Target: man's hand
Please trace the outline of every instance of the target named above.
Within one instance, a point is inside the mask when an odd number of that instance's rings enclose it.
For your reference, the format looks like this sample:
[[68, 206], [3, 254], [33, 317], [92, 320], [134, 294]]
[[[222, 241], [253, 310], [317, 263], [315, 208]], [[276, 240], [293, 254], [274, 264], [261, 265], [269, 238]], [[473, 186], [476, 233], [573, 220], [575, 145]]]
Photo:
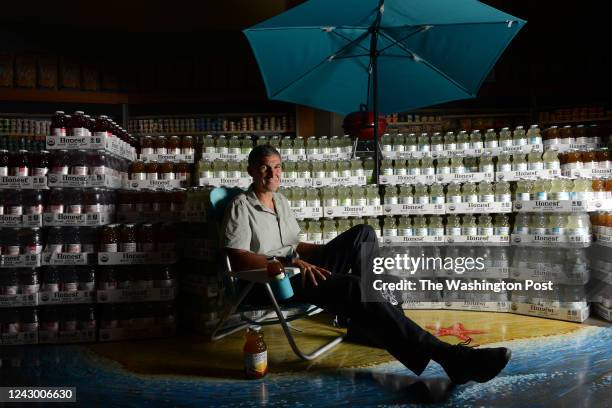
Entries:
[[302, 275], [302, 287], [305, 287], [307, 279], [311, 282], [314, 287], [318, 286], [317, 280], [326, 280], [328, 276], [332, 273], [328, 270], [309, 263], [301, 259], [297, 259], [293, 262], [293, 266], [299, 267]]

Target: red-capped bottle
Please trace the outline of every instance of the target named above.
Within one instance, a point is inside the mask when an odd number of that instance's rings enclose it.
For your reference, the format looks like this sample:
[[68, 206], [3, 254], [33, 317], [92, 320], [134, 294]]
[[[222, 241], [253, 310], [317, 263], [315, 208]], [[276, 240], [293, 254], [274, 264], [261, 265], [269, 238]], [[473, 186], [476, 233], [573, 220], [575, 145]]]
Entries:
[[87, 127], [87, 121], [84, 115], [84, 111], [75, 111], [71, 117], [68, 123], [68, 132], [73, 136], [78, 137], [82, 137], [87, 136], [88, 131], [86, 125]]
[[66, 127], [67, 129], [66, 116], [63, 111], [56, 111], [52, 118], [50, 127], [51, 131], [51, 135], [56, 136], [66, 136], [67, 132]]

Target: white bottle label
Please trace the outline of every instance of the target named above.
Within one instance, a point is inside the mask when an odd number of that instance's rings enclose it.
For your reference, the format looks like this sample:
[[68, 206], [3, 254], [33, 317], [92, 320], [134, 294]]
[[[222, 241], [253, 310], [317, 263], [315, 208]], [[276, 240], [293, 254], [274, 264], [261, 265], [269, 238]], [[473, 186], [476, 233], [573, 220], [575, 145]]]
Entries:
[[428, 228], [416, 228], [415, 231], [415, 235], [418, 236], [427, 236], [428, 234]]
[[404, 167], [400, 168], [398, 168], [394, 169], [394, 174], [397, 175], [406, 175], [407, 173], [407, 169]]
[[510, 202], [511, 200], [511, 194], [499, 194], [495, 195], [495, 202]]
[[529, 139], [529, 144], [533, 145], [537, 145], [542, 144], [542, 140], [541, 136], [531, 136]]
[[413, 236], [413, 229], [411, 228], [398, 228], [398, 236], [403, 236], [401, 237], [408, 236]]
[[429, 196], [417, 196], [417, 204], [429, 204]]
[[444, 234], [444, 228], [428, 228], [428, 235], [431, 236], [443, 236]]
[[387, 228], [388, 227], [383, 227], [383, 236], [386, 237], [394, 237], [398, 235], [398, 231], [397, 228], [393, 227]]
[[478, 201], [478, 196], [476, 195], [467, 195], [463, 196], [463, 202], [470, 203], [477, 203]]
[[546, 200], [548, 199], [547, 194], [548, 193], [544, 191], [542, 192], [535, 192], [535, 200]]
[[[413, 196], [400, 196], [398, 202], [399, 200], [399, 204], [413, 204], [414, 200], [413, 201]], [[360, 203], [359, 205], [361, 205]]]
[[515, 194], [517, 202], [518, 201], [529, 201], [530, 199], [530, 193], [524, 192], [516, 192]]
[[542, 170], [544, 167], [544, 163], [542, 162], [532, 162], [528, 163], [528, 169], [531, 170]]
[[527, 168], [527, 163], [523, 162], [519, 162], [521, 163], [513, 163], [514, 171], [527, 171], [528, 167]]
[[73, 166], [72, 169], [72, 174], [75, 175], [79, 175], [83, 176], [88, 174], [88, 167], [86, 166]]
[[384, 204], [389, 205], [394, 205], [398, 204], [398, 197], [396, 196], [385, 196], [384, 200]]
[[535, 235], [546, 235], [548, 231], [547, 232], [547, 228], [530, 228], [532, 234]]
[[557, 235], [561, 236], [565, 234], [565, 228], [561, 227], [552, 227], [550, 233], [553, 235]]
[[314, 233], [308, 232], [308, 241], [311, 242], [316, 243], [322, 241], [322, 236], [323, 238], [322, 232], [312, 232]]
[[333, 198], [329, 199], [325, 199], [324, 202], [324, 206], [327, 207], [336, 207], [338, 206], [338, 202], [337, 199]]
[[516, 233], [519, 234], [529, 234], [530, 232], [530, 230], [528, 226], [516, 226]]
[[512, 164], [510, 163], [505, 163], [503, 164], [498, 164], [498, 172], [508, 172], [512, 171]]
[[462, 201], [462, 196], [460, 195], [456, 195], [452, 196], [449, 196], [448, 199], [449, 203], [461, 203]]
[[492, 194], [489, 194], [485, 195], [481, 195], [480, 198], [480, 202], [490, 203], [495, 201], [495, 196]]
[[509, 232], [510, 228], [508, 227], [495, 227], [494, 230], [494, 234], [498, 236], [505, 236], [509, 235]]
[[248, 376], [262, 376], [266, 373], [268, 364], [267, 354], [267, 350], [259, 353], [244, 353], [244, 363], [245, 371]]
[[482, 149], [483, 147], [483, 143], [481, 142], [472, 142], [471, 144], [471, 148], [474, 149]]
[[573, 195], [573, 199], [578, 200], [591, 200], [592, 198], [592, 193], [590, 192], [574, 192]]
[[307, 234], [304, 232], [300, 232], [298, 235], [298, 241], [301, 242], [306, 242], [308, 239]]
[[560, 162], [558, 161], [546, 161], [545, 163], [544, 161], [545, 167], [545, 169], [559, 170], [560, 168]]
[[494, 234], [494, 228], [492, 227], [478, 227], [477, 229], [478, 235], [491, 236]]
[[451, 227], [447, 229], [448, 235], [455, 236], [460, 236], [462, 233], [462, 228], [460, 227]]
[[488, 164], [480, 167], [480, 171], [483, 172], [487, 173], [494, 172], [494, 165], [492, 164]]
[[431, 203], [436, 204], [444, 204], [445, 202], [445, 197], [443, 196], [431, 196], [430, 201]]
[[554, 192], [548, 194], [548, 198], [551, 200], [569, 200], [570, 198], [570, 194], [567, 192]]
[[117, 243], [114, 243], [110, 244], [102, 244], [101, 247], [102, 252], [118, 252], [117, 250], [118, 248]]
[[368, 201], [368, 205], [373, 206], [379, 206], [380, 204], [380, 197], [375, 197], [377, 198], [369, 198]]
[[488, 140], [490, 141], [486, 141], [485, 147], [488, 148], [494, 148], [498, 147], [498, 141], [496, 140]]
[[333, 240], [334, 238], [338, 236], [338, 232], [336, 231], [328, 231], [323, 233], [323, 238], [326, 242], [329, 241]]
[[443, 167], [438, 167], [436, 170], [438, 175], [439, 174], [449, 174], [451, 173], [451, 169], [449, 166], [445, 166]]
[[120, 252], [137, 252], [137, 246], [136, 242], [129, 242], [125, 243], [120, 243]]
[[588, 229], [586, 228], [567, 228], [566, 230], [566, 234], [572, 236], [584, 236], [588, 235]]
[[477, 235], [477, 227], [462, 227], [462, 235], [470, 236], [474, 236]]
[[433, 167], [427, 167], [425, 168], [421, 168], [421, 174], [424, 175], [435, 175], [435, 168]]

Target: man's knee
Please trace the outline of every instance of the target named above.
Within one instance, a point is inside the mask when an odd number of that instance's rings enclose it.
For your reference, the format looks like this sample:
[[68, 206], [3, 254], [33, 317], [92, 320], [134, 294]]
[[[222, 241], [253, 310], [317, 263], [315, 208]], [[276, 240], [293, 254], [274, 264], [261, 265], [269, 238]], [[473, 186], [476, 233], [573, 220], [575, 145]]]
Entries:
[[378, 240], [376, 233], [372, 226], [364, 224], [360, 224], [353, 227], [356, 231], [355, 232], [358, 237], [360, 242], [377, 242]]

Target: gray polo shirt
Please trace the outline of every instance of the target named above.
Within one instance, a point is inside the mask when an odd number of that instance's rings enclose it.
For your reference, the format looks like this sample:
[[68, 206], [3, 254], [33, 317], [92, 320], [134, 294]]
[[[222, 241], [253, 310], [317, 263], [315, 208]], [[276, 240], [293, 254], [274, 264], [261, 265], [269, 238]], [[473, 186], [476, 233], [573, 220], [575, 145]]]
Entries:
[[226, 248], [241, 249], [264, 255], [283, 257], [289, 255], [291, 251], [296, 249], [299, 242], [298, 237], [300, 229], [298, 224], [286, 198], [281, 193], [273, 193], [273, 199], [276, 209], [276, 213], [262, 205], [253, 191], [251, 186], [246, 192], [239, 195], [232, 200], [226, 210], [222, 224], [223, 238], [222, 246]]

